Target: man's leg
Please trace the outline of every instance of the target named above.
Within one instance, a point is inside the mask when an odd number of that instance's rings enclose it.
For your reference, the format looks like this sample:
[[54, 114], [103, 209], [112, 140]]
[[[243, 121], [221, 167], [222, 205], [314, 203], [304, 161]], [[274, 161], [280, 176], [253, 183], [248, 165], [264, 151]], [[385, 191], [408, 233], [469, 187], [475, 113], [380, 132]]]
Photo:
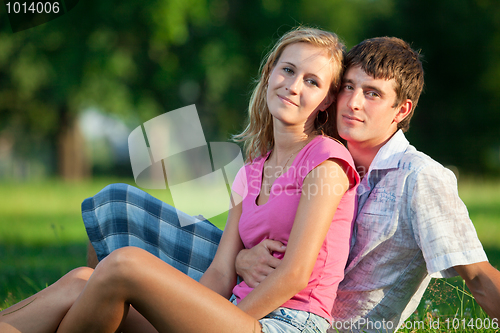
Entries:
[[[91, 268], [114, 250], [127, 246], [134, 246], [139, 247], [153, 254], [198, 281], [210, 264], [216, 252], [222, 231], [207, 221], [194, 223], [196, 219], [176, 210], [171, 206], [132, 186], [124, 184], [113, 184], [106, 187], [94, 196], [85, 200], [82, 204], [82, 215], [89, 239], [92, 245], [88, 250], [88, 263]], [[193, 223], [183, 227], [180, 225], [178, 214], [182, 216], [183, 220], [193, 219]]]
[[87, 266], [91, 268], [95, 269], [95, 268], [99, 262], [97, 255], [94, 248], [93, 247], [91, 242], [89, 240], [87, 248]]

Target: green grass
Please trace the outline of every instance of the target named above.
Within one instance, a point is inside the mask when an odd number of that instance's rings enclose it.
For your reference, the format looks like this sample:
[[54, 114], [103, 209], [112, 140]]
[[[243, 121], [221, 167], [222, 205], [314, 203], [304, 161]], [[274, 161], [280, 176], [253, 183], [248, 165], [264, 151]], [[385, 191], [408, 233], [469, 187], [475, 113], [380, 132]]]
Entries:
[[[415, 333], [426, 332], [499, 332], [499, 321], [494, 325], [475, 301], [460, 277], [449, 279], [433, 279], [425, 293], [415, 313], [406, 321], [408, 328], [402, 328], [401, 332]], [[493, 180], [464, 179], [459, 182], [459, 192], [468, 209], [470, 217], [474, 224], [480, 240], [491, 264], [498, 269], [500, 268], [500, 219], [500, 180]], [[491, 324], [489, 329], [481, 329], [480, 325]]]
[[86, 261], [86, 233], [80, 215], [80, 206], [83, 199], [96, 193], [110, 181], [99, 181], [84, 183], [66, 183], [59, 181], [54, 180], [32, 183], [19, 183], [13, 182], [0, 184], [0, 307], [5, 306], [28, 296], [54, 282], [61, 276], [73, 268], [85, 265]]
[[[98, 179], [91, 182], [67, 183], [56, 180], [50, 180], [33, 183], [0, 183], [0, 309], [9, 306], [54, 282], [65, 273], [76, 267], [85, 265], [86, 257], [86, 235], [80, 214], [80, 205], [82, 200], [93, 195], [109, 183], [119, 181], [115, 179]], [[469, 332], [478, 331], [477, 326], [467, 326], [469, 319], [485, 320], [486, 316], [472, 298], [466, 294], [467, 290], [460, 278], [444, 280], [433, 280], [423, 298], [415, 314], [409, 319], [409, 323], [423, 323], [423, 329], [403, 329], [402, 332], [421, 332], [438, 331]], [[462, 198], [467, 205], [480, 239], [493, 266], [500, 268], [500, 192], [500, 181], [463, 180], [459, 184], [459, 191]], [[168, 191], [154, 190], [149, 193], [167, 202], [171, 202]], [[445, 320], [455, 316], [461, 320], [466, 319], [465, 325], [460, 321], [459, 329], [453, 329], [457, 322], [449, 321], [448, 326]], [[211, 221], [222, 228], [227, 214], [222, 214]], [[428, 328], [439, 318], [441, 327], [437, 330]], [[131, 180], [121, 181], [133, 184]]]
[[[110, 183], [122, 182], [134, 185], [133, 179], [126, 180], [108, 179], [98, 179], [91, 182], [84, 182], [66, 183], [59, 180], [50, 180], [31, 183], [14, 182], [0, 183], [0, 309], [7, 307], [24, 298], [29, 296], [50, 284], [72, 269], [86, 264], [86, 257], [87, 237], [81, 217], [81, 203], [84, 199], [93, 195]], [[150, 194], [168, 203], [172, 203], [169, 192], [162, 190], [147, 190]], [[210, 220], [222, 229], [227, 216], [227, 212]]]

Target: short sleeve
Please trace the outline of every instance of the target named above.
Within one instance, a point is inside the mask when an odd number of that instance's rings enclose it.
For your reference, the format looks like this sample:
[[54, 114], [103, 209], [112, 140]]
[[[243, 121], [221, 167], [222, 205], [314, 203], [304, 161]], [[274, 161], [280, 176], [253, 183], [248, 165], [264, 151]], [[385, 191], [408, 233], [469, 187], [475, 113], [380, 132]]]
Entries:
[[453, 173], [440, 165], [426, 167], [418, 173], [413, 190], [411, 200], [411, 210], [410, 214], [415, 238], [423, 254], [427, 267], [428, 273], [434, 278], [456, 276], [457, 274], [453, 266], [470, 264], [488, 260], [478, 237], [472, 222], [469, 217], [467, 208], [458, 195], [457, 182]]
[[242, 198], [246, 197], [247, 193], [247, 188], [246, 184], [247, 184], [246, 170], [246, 166], [241, 167], [236, 175], [232, 185], [232, 191], [236, 193], [242, 197]]
[[323, 136], [323, 139], [309, 149], [305, 155], [301, 164], [298, 168], [300, 176], [299, 181], [299, 185], [302, 186], [305, 178], [309, 172], [328, 159], [336, 159], [342, 161], [347, 167], [346, 173], [352, 188], [359, 184], [359, 176], [356, 170], [352, 157], [346, 148], [340, 143], [332, 139]]

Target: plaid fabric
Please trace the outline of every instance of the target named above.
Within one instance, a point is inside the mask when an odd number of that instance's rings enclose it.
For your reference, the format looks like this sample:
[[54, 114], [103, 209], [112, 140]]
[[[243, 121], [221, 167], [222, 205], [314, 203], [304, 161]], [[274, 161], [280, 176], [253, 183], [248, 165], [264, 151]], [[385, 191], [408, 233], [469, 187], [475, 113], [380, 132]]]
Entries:
[[[82, 205], [82, 215], [87, 233], [100, 261], [114, 250], [126, 246], [135, 246], [146, 250], [194, 279], [199, 280], [212, 261], [222, 234], [221, 230], [206, 220], [181, 227], [179, 223], [178, 215], [183, 213], [177, 211], [171, 206], [132, 186], [124, 184], [113, 184], [106, 187], [93, 197], [85, 199]], [[184, 214], [184, 218], [195, 218]]]

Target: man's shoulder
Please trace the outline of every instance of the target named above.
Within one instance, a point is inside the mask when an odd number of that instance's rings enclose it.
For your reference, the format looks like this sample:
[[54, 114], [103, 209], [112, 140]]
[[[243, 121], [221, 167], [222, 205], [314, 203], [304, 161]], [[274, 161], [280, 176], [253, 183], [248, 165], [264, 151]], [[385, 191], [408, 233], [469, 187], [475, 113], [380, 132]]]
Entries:
[[402, 156], [398, 167], [399, 171], [404, 173], [408, 183], [411, 183], [423, 181], [430, 181], [444, 185], [445, 184], [455, 185], [457, 181], [456, 175], [454, 174], [452, 170], [446, 167], [426, 154], [418, 150], [414, 147], [410, 145]]
[[409, 170], [417, 173], [422, 171], [435, 169], [440, 170], [447, 169], [440, 163], [432, 158], [428, 155], [418, 150], [410, 144], [402, 156], [399, 164], [399, 168], [405, 170]]

